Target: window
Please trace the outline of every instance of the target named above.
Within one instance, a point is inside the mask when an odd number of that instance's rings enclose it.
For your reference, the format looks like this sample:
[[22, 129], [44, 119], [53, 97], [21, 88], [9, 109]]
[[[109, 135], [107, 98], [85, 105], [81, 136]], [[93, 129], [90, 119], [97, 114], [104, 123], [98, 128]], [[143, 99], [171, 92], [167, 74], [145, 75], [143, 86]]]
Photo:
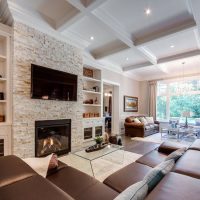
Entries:
[[171, 118], [180, 118], [180, 122], [185, 122], [185, 117], [182, 117], [182, 113], [188, 111], [192, 113], [191, 115], [192, 116], [188, 118], [189, 123], [193, 123], [195, 118], [200, 118], [200, 80], [189, 80], [185, 81], [181, 80], [183, 81], [160, 82], [158, 82], [157, 91], [157, 119], [160, 120], [168, 120]]

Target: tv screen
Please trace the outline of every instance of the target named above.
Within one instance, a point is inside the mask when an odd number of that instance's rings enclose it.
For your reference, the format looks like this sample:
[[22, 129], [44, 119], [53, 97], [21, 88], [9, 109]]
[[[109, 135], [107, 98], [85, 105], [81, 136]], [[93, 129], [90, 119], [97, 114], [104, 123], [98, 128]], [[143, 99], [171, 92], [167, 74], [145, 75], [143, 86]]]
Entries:
[[34, 99], [54, 100], [69, 101], [77, 101], [77, 75], [75, 75], [68, 73], [56, 70], [51, 69], [33, 64], [31, 64], [31, 97]]

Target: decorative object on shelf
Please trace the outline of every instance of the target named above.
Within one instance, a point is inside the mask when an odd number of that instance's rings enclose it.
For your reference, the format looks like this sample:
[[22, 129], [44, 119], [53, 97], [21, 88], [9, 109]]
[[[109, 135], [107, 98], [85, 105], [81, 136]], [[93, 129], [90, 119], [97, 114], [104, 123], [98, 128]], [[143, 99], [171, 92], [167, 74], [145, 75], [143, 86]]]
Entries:
[[93, 104], [93, 99], [88, 99], [90, 100], [86, 100], [82, 103], [85, 104]]
[[92, 69], [86, 68], [84, 66], [83, 71], [83, 75], [87, 77], [93, 78], [93, 70]]
[[100, 114], [98, 113], [94, 113], [94, 117], [100, 117]]
[[90, 117], [90, 113], [83, 113], [83, 118], [89, 118]]
[[0, 122], [5, 122], [5, 115], [0, 115]]
[[96, 117], [100, 117], [100, 114], [98, 113], [83, 113], [83, 118], [89, 118]]
[[94, 117], [94, 113], [89, 113], [89, 117], [91, 118]]
[[93, 89], [95, 92], [99, 92], [99, 87], [98, 86], [94, 86]]
[[138, 97], [126, 96], [124, 96], [124, 112], [138, 112]]
[[98, 100], [96, 96], [96, 99], [94, 100], [94, 104], [98, 104]]
[[0, 100], [4, 100], [4, 93], [2, 92], [0, 92]]
[[107, 143], [103, 143], [100, 145], [94, 144], [96, 145], [91, 146], [84, 150], [87, 152], [87, 153], [97, 151], [102, 149], [106, 147], [107, 146], [109, 145]]
[[1, 74], [0, 77], [1, 78], [3, 78]]

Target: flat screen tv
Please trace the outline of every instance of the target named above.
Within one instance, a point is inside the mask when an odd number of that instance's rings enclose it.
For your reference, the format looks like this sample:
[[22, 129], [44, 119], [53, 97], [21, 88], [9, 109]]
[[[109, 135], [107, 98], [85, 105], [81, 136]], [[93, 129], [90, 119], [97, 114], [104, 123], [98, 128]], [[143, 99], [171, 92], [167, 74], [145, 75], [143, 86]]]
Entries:
[[31, 98], [36, 99], [52, 100], [71, 101], [77, 101], [77, 75], [75, 75], [68, 73], [56, 70], [51, 69], [33, 64], [31, 64]]

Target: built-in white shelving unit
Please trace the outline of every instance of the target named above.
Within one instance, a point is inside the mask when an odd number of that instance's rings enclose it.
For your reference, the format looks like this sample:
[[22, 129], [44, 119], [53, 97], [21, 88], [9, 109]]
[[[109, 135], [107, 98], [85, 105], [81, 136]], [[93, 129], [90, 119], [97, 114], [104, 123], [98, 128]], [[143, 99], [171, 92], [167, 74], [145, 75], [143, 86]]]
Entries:
[[12, 119], [11, 114], [12, 114], [11, 110], [12, 106], [11, 101], [11, 83], [10, 79], [11, 75], [11, 46], [12, 28], [0, 23], [0, 139], [1, 151], [3, 148], [3, 152], [4, 153], [0, 152], [0, 155], [6, 155], [11, 154], [11, 127]]
[[94, 67], [88, 66], [84, 66], [84, 67], [93, 71], [93, 77], [91, 77], [83, 76], [83, 127], [84, 139], [85, 143], [93, 141], [96, 136], [101, 135], [104, 131], [104, 119], [102, 115], [102, 108], [103, 104], [102, 99], [102, 79], [101, 70]]

